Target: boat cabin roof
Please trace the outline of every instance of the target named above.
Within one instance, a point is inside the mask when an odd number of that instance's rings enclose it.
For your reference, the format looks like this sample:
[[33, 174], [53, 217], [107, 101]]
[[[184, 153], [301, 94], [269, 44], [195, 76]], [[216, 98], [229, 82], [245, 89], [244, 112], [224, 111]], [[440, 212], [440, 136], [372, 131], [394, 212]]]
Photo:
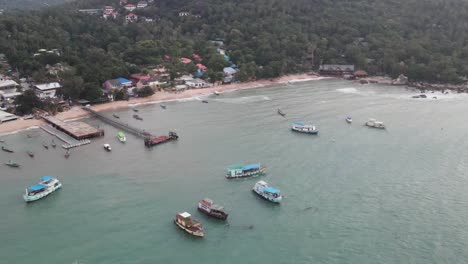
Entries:
[[187, 212], [182, 212], [184, 213], [180, 213], [179, 216], [181, 216], [183, 218], [189, 218], [192, 216]]
[[40, 179], [40, 180], [45, 182], [46, 181], [54, 180], [53, 179], [53, 177], [51, 176], [42, 176]]
[[214, 203], [213, 200], [212, 200], [208, 198], [205, 198], [200, 202], [205, 203], [211, 205]]
[[281, 191], [277, 189], [272, 187], [267, 187], [262, 190], [265, 192], [271, 193], [276, 194], [274, 193], [279, 194], [280, 192]]
[[245, 166], [242, 164], [234, 164], [236, 165], [232, 165], [228, 167], [228, 170], [232, 170], [241, 169]]
[[251, 165], [247, 165], [242, 168], [244, 170], [258, 169], [260, 168], [260, 164], [249, 164]]
[[30, 191], [38, 191], [43, 189], [47, 187], [46, 185], [42, 184], [38, 184], [31, 186], [27, 188], [29, 192]]
[[265, 186], [269, 185], [264, 181], [258, 181], [257, 184]]

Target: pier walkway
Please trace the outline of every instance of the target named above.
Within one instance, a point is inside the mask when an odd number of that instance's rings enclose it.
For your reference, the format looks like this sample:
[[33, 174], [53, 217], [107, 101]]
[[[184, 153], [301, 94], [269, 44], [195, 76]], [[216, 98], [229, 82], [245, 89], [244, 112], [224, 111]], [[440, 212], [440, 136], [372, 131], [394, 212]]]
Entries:
[[144, 130], [137, 128], [133, 127], [108, 117], [102, 114], [87, 107], [83, 107], [83, 109], [91, 113], [96, 117], [102, 121], [117, 128], [119, 128], [127, 132], [139, 137], [144, 138], [142, 139], [150, 138], [154, 137], [154, 136]]
[[65, 133], [64, 133], [50, 125], [44, 125], [40, 126], [40, 128], [47, 133], [58, 138], [58, 139], [66, 144], [62, 144], [62, 148], [67, 149], [73, 148], [89, 144], [92, 142], [88, 139], [84, 140], [77, 140], [73, 138]]

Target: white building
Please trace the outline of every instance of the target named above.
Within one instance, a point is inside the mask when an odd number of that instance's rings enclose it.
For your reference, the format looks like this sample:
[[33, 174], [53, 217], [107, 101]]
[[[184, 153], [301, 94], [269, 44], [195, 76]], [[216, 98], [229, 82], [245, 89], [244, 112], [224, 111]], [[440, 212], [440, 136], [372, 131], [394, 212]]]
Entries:
[[18, 83], [12, 80], [8, 80], [2, 79], [0, 81], [0, 97], [1, 101], [5, 101], [9, 99], [13, 98], [21, 94], [21, 93], [17, 91]]
[[141, 1], [137, 3], [137, 8], [146, 8], [148, 5], [149, 4], [145, 1]]
[[190, 88], [201, 88], [208, 87], [208, 85], [204, 80], [198, 79], [192, 79], [194, 80], [189, 80], [184, 83]]
[[49, 83], [37, 85], [35, 87], [35, 91], [38, 97], [42, 99], [47, 98], [54, 98], [56, 95], [56, 91], [62, 87], [58, 82], [51, 82], [53, 83]]
[[124, 6], [125, 9], [129, 11], [132, 11], [136, 9], [136, 6], [132, 4], [128, 4]]
[[18, 119], [18, 117], [17, 116], [4, 111], [0, 110], [0, 124], [4, 122], [10, 121]]

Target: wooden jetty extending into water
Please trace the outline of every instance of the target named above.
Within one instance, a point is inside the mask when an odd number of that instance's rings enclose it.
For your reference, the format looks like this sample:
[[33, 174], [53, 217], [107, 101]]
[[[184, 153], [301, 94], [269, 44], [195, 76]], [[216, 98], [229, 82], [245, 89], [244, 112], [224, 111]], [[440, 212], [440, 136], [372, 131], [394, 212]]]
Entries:
[[67, 149], [67, 150], [73, 148], [78, 147], [89, 144], [92, 142], [88, 139], [82, 140], [77, 141], [79, 140], [71, 139], [72, 138], [67, 139], [68, 135], [65, 136], [60, 134], [60, 131], [51, 126], [50, 127], [46, 126], [40, 126], [41, 129], [47, 133], [58, 138], [60, 140], [66, 144], [62, 144], [62, 148]]
[[61, 131], [77, 140], [83, 140], [95, 137], [104, 136], [104, 130], [93, 127], [83, 122], [74, 121], [72, 122], [65, 122], [51, 116], [42, 116], [42, 118], [54, 128]]
[[96, 117], [102, 121], [117, 128], [121, 129], [127, 132], [144, 139], [145, 146], [149, 147], [153, 146], [170, 141], [178, 139], [178, 135], [174, 132], [169, 132], [169, 136], [155, 136], [148, 132], [144, 130], [136, 128], [113, 119], [106, 116], [98, 112], [93, 110], [88, 107], [83, 107], [83, 109], [91, 113]]

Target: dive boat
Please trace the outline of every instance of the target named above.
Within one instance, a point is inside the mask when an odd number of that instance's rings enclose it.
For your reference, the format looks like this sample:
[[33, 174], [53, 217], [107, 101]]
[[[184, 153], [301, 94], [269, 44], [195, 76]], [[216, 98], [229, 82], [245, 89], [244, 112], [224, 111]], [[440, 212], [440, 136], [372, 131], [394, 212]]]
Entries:
[[264, 181], [258, 181], [254, 186], [252, 190], [263, 198], [271, 202], [277, 203], [281, 203], [282, 197], [280, 191], [281, 190], [275, 189], [277, 188], [269, 187], [268, 184]]
[[23, 197], [26, 202], [30, 202], [38, 200], [45, 197], [51, 193], [62, 187], [62, 184], [57, 179], [50, 176], [44, 176], [40, 178], [40, 182], [38, 184], [28, 187]]
[[32, 158], [34, 157], [34, 153], [33, 152], [29, 150], [30, 151], [27, 151], [28, 156]]
[[103, 146], [106, 151], [110, 152], [111, 150], [111, 146], [108, 144], [104, 144]]
[[209, 199], [210, 198], [206, 198], [198, 202], [198, 210], [210, 216], [218, 219], [225, 220], [227, 219], [228, 215], [224, 210], [224, 207], [214, 204], [213, 200]]
[[277, 111], [279, 115], [283, 116], [283, 117], [287, 114], [285, 113], [280, 109], [277, 110]]
[[134, 114], [136, 115], [133, 115], [134, 118], [141, 121], [142, 120], [144, 119], [142, 118], [138, 115]]
[[7, 165], [7, 166], [17, 168], [21, 166], [17, 163], [10, 160], [6, 163], [4, 164]]
[[352, 123], [352, 117], [348, 116], [349, 117], [345, 117], [347, 118], [345, 119], [347, 123]]
[[119, 119], [120, 118], [117, 114], [113, 114], [113, 117]]
[[377, 121], [374, 119], [372, 118], [364, 124], [367, 126], [373, 128], [384, 129], [386, 128], [383, 122]]
[[125, 143], [126, 141], [126, 137], [124, 133], [120, 131], [121, 132], [118, 132], [117, 136], [120, 142]]
[[160, 106], [162, 109], [166, 109], [167, 108], [166, 105], [162, 104]]
[[294, 122], [291, 128], [292, 131], [303, 133], [312, 134], [318, 134], [319, 132], [319, 130], [313, 125], [306, 125], [305, 123], [301, 122]]
[[266, 171], [266, 167], [265, 167], [260, 164], [252, 164], [248, 165], [238, 164], [237, 165], [233, 165], [228, 167], [227, 170], [227, 174], [224, 176], [229, 179], [234, 178], [239, 178], [255, 176], [263, 175]]
[[191, 215], [189, 213], [185, 212], [183, 213], [178, 213], [174, 221], [175, 224], [188, 233], [197, 237], [204, 237], [204, 230], [201, 224], [197, 221], [193, 219], [191, 219]]
[[4, 146], [2, 146], [1, 149], [5, 152], [13, 153], [14, 151]]

